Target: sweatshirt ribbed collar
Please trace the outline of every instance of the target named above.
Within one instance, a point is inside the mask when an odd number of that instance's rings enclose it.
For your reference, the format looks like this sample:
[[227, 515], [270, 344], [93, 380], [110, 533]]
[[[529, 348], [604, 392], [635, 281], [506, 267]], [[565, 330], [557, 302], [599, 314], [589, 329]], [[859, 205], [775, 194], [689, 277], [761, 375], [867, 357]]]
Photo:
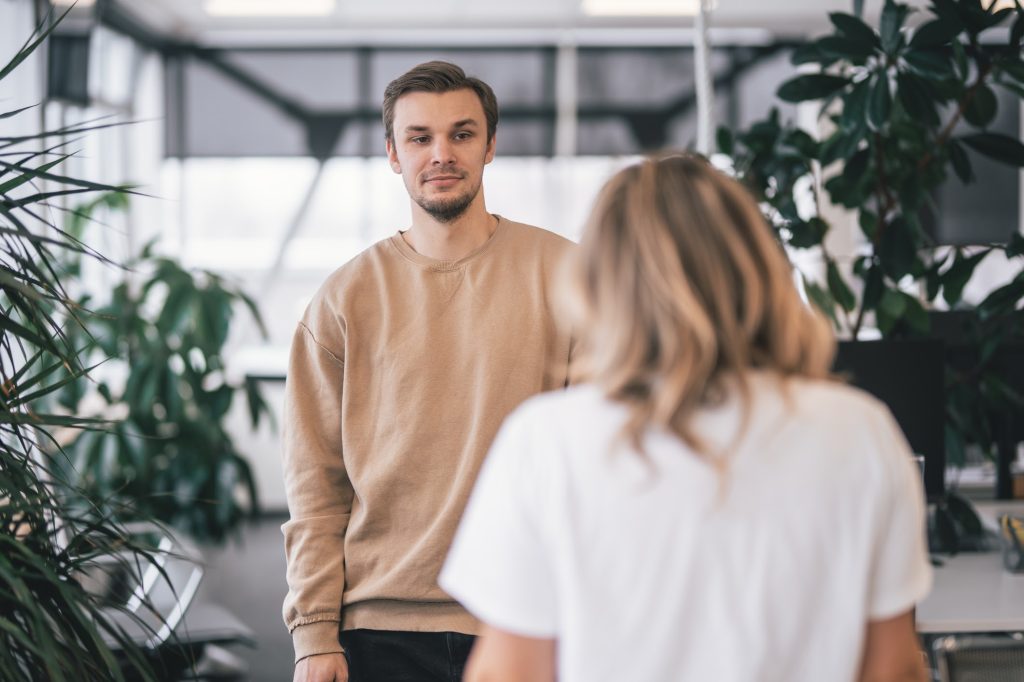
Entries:
[[390, 243], [398, 250], [401, 255], [412, 262], [436, 271], [451, 271], [460, 269], [472, 260], [476, 259], [489, 250], [501, 234], [506, 231], [506, 220], [499, 215], [494, 214], [497, 219], [496, 229], [485, 242], [468, 254], [458, 259], [450, 260], [443, 260], [431, 258], [415, 251], [405, 240], [400, 231], [390, 238]]

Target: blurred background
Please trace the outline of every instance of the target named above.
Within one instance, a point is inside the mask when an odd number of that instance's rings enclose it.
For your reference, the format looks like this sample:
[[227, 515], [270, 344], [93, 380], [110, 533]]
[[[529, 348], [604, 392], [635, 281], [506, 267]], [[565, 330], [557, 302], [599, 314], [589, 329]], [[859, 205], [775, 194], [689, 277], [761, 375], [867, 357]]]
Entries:
[[[199, 288], [220, 277], [226, 292], [207, 308], [218, 331], [196, 342], [206, 355], [201, 381], [231, 387], [210, 409], [223, 411], [223, 429], [239, 456], [226, 496], [234, 500], [237, 480], [251, 482], [262, 516], [239, 527], [236, 518], [210, 520], [183, 502], [167, 518], [199, 537], [228, 542], [203, 549], [208, 563], [202, 593], [227, 607], [251, 632], [257, 648], [244, 654], [250, 680], [290, 680], [291, 646], [278, 612], [285, 590], [279, 527], [286, 513], [279, 454], [279, 417], [288, 347], [298, 317], [325, 276], [367, 246], [409, 226], [408, 199], [401, 181], [386, 164], [379, 103], [386, 83], [421, 61], [450, 60], [493, 85], [501, 109], [496, 158], [484, 175], [489, 210], [577, 239], [593, 197], [610, 173], [648, 150], [694, 147], [697, 134], [696, 53], [700, 0], [519, 0], [515, 2], [376, 0], [79, 0], [44, 46], [0, 84], [3, 111], [42, 103], [26, 116], [0, 121], [4, 135], [39, 129], [100, 127], [75, 137], [78, 153], [68, 161], [68, 173], [136, 189], [128, 201], [90, 204], [82, 238], [116, 262], [140, 262], [139, 273], [154, 273], [155, 299], [118, 299], [123, 272], [101, 263], [83, 262], [80, 293], [99, 305], [137, 305], [159, 317], [156, 334], [187, 336], [178, 325], [174, 290], [188, 272], [206, 271]], [[713, 88], [712, 122], [739, 130], [767, 117], [771, 109], [814, 135], [825, 125], [814, 102], [788, 103], [774, 96], [779, 84], [806, 70], [791, 61], [792, 49], [832, 29], [827, 13], [860, 6], [872, 22], [883, 6], [881, 0], [719, 0], [709, 4], [707, 73]], [[969, 192], [952, 185], [937, 195], [933, 231], [941, 243], [958, 244], [958, 229], [969, 224], [974, 240], [998, 240], [1020, 231], [1020, 171], [971, 153], [977, 180]], [[0, 62], [9, 59], [50, 12], [65, 12], [70, 1], [0, 0]], [[132, 379], [148, 355], [139, 345], [135, 362], [110, 363], [100, 375], [128, 403], [146, 400], [147, 378]], [[827, 237], [832, 252], [854, 254], [862, 244], [855, 217], [825, 206], [835, 227]], [[973, 274], [963, 299], [975, 301], [1016, 270], [994, 256]], [[1020, 137], [1020, 100], [999, 90], [999, 113], [988, 129]], [[102, 470], [103, 445], [82, 445], [82, 458]], [[146, 368], [154, 395], [166, 389], [154, 368]], [[796, 255], [811, 269], [823, 267], [814, 252]], [[87, 390], [66, 399], [77, 407], [90, 404]], [[1005, 42], [1009, 29], [997, 28], [987, 39]]]

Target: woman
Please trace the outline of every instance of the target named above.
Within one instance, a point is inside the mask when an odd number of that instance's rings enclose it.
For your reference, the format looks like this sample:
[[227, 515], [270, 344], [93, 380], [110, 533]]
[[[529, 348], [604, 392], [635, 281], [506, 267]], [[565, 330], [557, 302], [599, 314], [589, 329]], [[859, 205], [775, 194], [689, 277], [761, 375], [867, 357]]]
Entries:
[[657, 681], [663, 680], [815, 682], [924, 679], [911, 610], [930, 588], [921, 487], [907, 444], [889, 412], [876, 399], [828, 378], [835, 343], [827, 324], [797, 297], [787, 262], [752, 198], [740, 185], [697, 157], [677, 155], [644, 161], [612, 177], [598, 199], [581, 244], [575, 276], [576, 309], [590, 383], [531, 399], [510, 416], [492, 447], [441, 577], [441, 585], [483, 622], [485, 628], [467, 669], [468, 680]]

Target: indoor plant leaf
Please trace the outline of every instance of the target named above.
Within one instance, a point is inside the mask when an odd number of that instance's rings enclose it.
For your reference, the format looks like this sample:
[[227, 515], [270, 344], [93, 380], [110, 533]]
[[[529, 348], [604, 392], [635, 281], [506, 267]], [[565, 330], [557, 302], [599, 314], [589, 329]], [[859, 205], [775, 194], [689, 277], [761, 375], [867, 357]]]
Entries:
[[914, 74], [900, 70], [897, 76], [897, 90], [899, 94], [899, 100], [905, 110], [912, 118], [919, 119], [929, 125], [936, 125], [940, 122], [935, 104], [935, 98], [926, 81]]
[[837, 266], [834, 260], [829, 259], [827, 266], [827, 279], [829, 290], [837, 304], [847, 312], [851, 311], [855, 308], [856, 302], [854, 295], [839, 271]]
[[995, 160], [1017, 167], [1024, 167], [1024, 145], [1017, 139], [1001, 133], [986, 132], [965, 135], [957, 138], [976, 151]]
[[777, 91], [777, 96], [781, 99], [788, 102], [797, 102], [820, 99], [829, 96], [849, 84], [849, 79], [845, 77], [826, 74], [807, 74], [795, 77], [782, 84]]
[[842, 128], [852, 129], [863, 126], [864, 119], [872, 89], [874, 78], [865, 78], [854, 85], [849, 92], [842, 98], [843, 106], [841, 117]]
[[827, 290], [815, 283], [804, 278], [804, 287], [808, 297], [815, 307], [833, 322], [833, 324], [837, 324], [838, 320], [836, 316], [835, 309], [836, 304], [832, 296]]
[[947, 57], [940, 51], [929, 49], [911, 49], [903, 53], [902, 58], [911, 69], [922, 76], [939, 79], [947, 77], [953, 73], [953, 66]]
[[874, 53], [874, 48], [868, 43], [860, 42], [852, 38], [841, 35], [830, 35], [819, 39], [816, 44], [819, 53], [827, 57], [847, 60], [853, 63], [861, 64]]
[[990, 248], [966, 257], [962, 251], [958, 251], [952, 265], [941, 275], [943, 298], [952, 307], [959, 302], [964, 288], [973, 274], [976, 268], [987, 255], [992, 252]]
[[884, 71], [876, 75], [871, 91], [870, 102], [867, 111], [867, 118], [869, 127], [877, 132], [889, 121], [891, 105], [891, 97], [888, 78]]
[[887, 276], [896, 281], [910, 272], [916, 257], [916, 245], [914, 237], [906, 227], [905, 221], [901, 218], [896, 218], [882, 231], [877, 250], [880, 265]]
[[984, 127], [991, 123], [997, 112], [997, 99], [993, 89], [986, 84], [981, 84], [976, 89], [972, 98], [963, 112], [965, 120], [977, 127]]
[[829, 13], [829, 18], [836, 29], [851, 40], [861, 44], [867, 45], [873, 48], [877, 47], [881, 47], [881, 42], [876, 32], [861, 19], [859, 17], [844, 13], [838, 12]]
[[901, 30], [905, 21], [909, 8], [892, 0], [885, 0], [881, 18], [879, 31], [882, 50], [887, 54], [892, 55], [898, 50], [902, 43], [902, 37]]
[[957, 23], [938, 18], [921, 25], [915, 30], [909, 44], [910, 49], [929, 48], [943, 46], [959, 34], [962, 29]]
[[955, 172], [962, 182], [966, 184], [974, 181], [974, 175], [971, 163], [967, 154], [960, 144], [955, 140], [950, 140], [947, 144], [947, 148], [949, 153], [951, 162]]

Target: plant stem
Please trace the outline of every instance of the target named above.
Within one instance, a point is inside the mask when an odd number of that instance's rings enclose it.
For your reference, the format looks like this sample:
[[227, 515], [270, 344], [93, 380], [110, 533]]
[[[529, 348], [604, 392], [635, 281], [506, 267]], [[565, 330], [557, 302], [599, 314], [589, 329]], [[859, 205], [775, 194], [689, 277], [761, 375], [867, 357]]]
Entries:
[[[872, 238], [873, 252], [877, 253], [882, 235], [887, 228], [889, 213], [896, 207], [897, 202], [890, 189], [888, 179], [885, 170], [885, 157], [880, 133], [876, 132], [874, 135], [875, 161], [878, 179], [874, 189], [875, 198], [877, 205], [878, 223], [874, 234]], [[857, 315], [856, 321], [852, 330], [853, 339], [857, 340], [866, 312], [866, 307], [862, 298]], [[877, 265], [873, 263], [868, 270], [864, 279], [866, 287], [868, 278], [873, 270]]]
[[[950, 120], [936, 139], [935, 149], [941, 149], [948, 143], [955, 127], [962, 117], [967, 107], [973, 100], [977, 92], [982, 85], [992, 69], [992, 61], [979, 66], [978, 75], [974, 83], [968, 89]], [[918, 161], [918, 171], [924, 170], [934, 157], [934, 152], [929, 152]]]
[[874, 136], [875, 157], [878, 179], [876, 186], [876, 197], [879, 204], [878, 225], [872, 240], [873, 244], [876, 248], [880, 243], [882, 234], [886, 226], [889, 212], [893, 210], [897, 202], [890, 189], [888, 180], [885, 170], [885, 157], [880, 133], [876, 132]]
[[[817, 181], [812, 184], [812, 193], [814, 198], [816, 215], [820, 217], [822, 212], [820, 193]], [[827, 264], [829, 260], [835, 260], [827, 247], [824, 238], [819, 245], [823, 261]], [[846, 329], [851, 329], [851, 322], [849, 314], [840, 304], [838, 307]], [[807, 169], [812, 178], [821, 178], [821, 171], [820, 164], [817, 168], [809, 164]]]

